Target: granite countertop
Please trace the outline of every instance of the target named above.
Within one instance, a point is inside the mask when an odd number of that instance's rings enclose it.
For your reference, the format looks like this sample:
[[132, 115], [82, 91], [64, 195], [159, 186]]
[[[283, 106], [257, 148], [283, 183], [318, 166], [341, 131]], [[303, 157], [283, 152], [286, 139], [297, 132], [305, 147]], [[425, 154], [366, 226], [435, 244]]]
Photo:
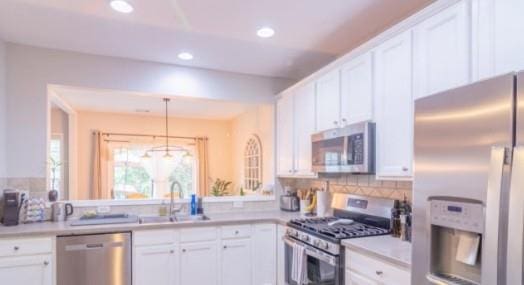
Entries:
[[411, 267], [411, 251], [412, 245], [408, 242], [402, 241], [398, 238], [397, 239], [389, 235], [385, 236], [378, 236], [343, 240], [341, 244], [350, 250], [359, 251], [373, 255], [386, 260], [400, 266], [410, 269]]
[[147, 229], [180, 228], [210, 226], [216, 226], [232, 224], [249, 223], [257, 223], [272, 222], [284, 225], [291, 219], [300, 217], [300, 212], [285, 212], [278, 210], [273, 211], [247, 212], [216, 213], [206, 214], [210, 219], [204, 221], [200, 221], [153, 223], [144, 224], [134, 223], [121, 224], [99, 225], [75, 226], [70, 226], [70, 221], [62, 222], [47, 222], [27, 224], [21, 224], [17, 226], [11, 226], [9, 227], [0, 225], [0, 238], [18, 237], [40, 235], [57, 235], [55, 236], [118, 232]]

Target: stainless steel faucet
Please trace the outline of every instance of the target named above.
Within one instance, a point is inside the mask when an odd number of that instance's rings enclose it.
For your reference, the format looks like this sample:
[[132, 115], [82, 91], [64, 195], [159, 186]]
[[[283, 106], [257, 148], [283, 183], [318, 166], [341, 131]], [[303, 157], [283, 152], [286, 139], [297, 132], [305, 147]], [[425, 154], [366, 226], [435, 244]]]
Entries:
[[174, 208], [174, 190], [175, 186], [178, 186], [179, 192], [179, 198], [183, 197], [182, 196], [182, 186], [178, 181], [174, 180], [171, 184], [170, 189], [170, 201], [169, 216], [173, 216], [174, 214], [179, 212], [181, 211], [183, 207], [182, 205], [177, 209]]

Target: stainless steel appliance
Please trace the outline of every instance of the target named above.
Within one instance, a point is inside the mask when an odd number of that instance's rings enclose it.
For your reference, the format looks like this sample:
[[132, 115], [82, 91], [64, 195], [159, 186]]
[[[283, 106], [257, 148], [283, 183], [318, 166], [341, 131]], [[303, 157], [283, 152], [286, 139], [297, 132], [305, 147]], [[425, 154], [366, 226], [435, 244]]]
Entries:
[[2, 223], [6, 226], [11, 226], [18, 225], [19, 221], [19, 217], [20, 207], [22, 201], [20, 201], [20, 195], [19, 191], [6, 189], [3, 193], [3, 203], [2, 207], [3, 211], [2, 218]]
[[131, 233], [113, 233], [111, 234], [103, 234], [72, 236], [61, 236], [57, 237], [57, 285], [131, 285]]
[[293, 251], [296, 244], [304, 248], [306, 257], [307, 284], [344, 285], [344, 251], [341, 245], [341, 240], [345, 239], [390, 234], [390, 222], [389, 215], [394, 204], [391, 200], [363, 197], [338, 193], [333, 196], [332, 206], [334, 210], [334, 216], [321, 218], [308, 218], [291, 220], [287, 225], [287, 230], [284, 239], [285, 245], [285, 278], [288, 285], [298, 285], [291, 277], [293, 265]]
[[300, 210], [300, 205], [298, 196], [294, 193], [285, 193], [287, 194], [282, 194], [280, 197], [280, 209], [284, 211], [286, 211], [295, 212]]
[[522, 284], [524, 212], [524, 73], [505, 75], [416, 100], [415, 106], [414, 153], [413, 234], [412, 284], [480, 284], [485, 285]]
[[340, 128], [329, 130], [312, 135], [312, 171], [322, 173], [374, 173], [375, 169], [375, 124], [371, 122], [360, 122], [362, 123], [353, 124]]

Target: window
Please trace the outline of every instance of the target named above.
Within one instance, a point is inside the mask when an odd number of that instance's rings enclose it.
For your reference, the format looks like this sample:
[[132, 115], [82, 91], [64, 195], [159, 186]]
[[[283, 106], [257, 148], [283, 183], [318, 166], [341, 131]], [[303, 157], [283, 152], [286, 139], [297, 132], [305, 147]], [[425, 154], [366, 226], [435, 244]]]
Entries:
[[148, 158], [143, 157], [144, 153], [151, 147], [148, 146], [122, 146], [113, 148], [112, 186], [113, 192], [113, 199], [161, 199], [168, 198], [170, 194], [170, 188], [173, 182], [178, 182], [181, 186], [174, 189], [176, 198], [188, 198], [191, 194], [196, 193], [196, 165], [193, 158], [194, 156], [191, 149], [177, 151], [171, 152], [172, 158], [168, 159], [164, 158], [164, 152], [152, 152]]
[[260, 140], [258, 136], [252, 135], [248, 141], [245, 148], [244, 155], [244, 189], [253, 191], [258, 190], [262, 183], [262, 149]]
[[56, 190], [60, 192], [62, 188], [62, 168], [63, 160], [62, 149], [63, 141], [62, 136], [57, 134], [53, 134], [50, 141], [49, 158], [49, 177], [51, 178], [49, 181], [49, 189]]

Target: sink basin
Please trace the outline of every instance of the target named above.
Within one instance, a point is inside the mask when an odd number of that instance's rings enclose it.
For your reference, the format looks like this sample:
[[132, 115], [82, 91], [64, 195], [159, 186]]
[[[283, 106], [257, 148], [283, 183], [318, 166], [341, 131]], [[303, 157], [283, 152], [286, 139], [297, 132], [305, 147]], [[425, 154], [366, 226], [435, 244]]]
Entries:
[[139, 223], [142, 224], [158, 223], [177, 222], [195, 222], [209, 220], [209, 217], [208, 217], [204, 215], [177, 215], [173, 216], [143, 216], [139, 217]]

